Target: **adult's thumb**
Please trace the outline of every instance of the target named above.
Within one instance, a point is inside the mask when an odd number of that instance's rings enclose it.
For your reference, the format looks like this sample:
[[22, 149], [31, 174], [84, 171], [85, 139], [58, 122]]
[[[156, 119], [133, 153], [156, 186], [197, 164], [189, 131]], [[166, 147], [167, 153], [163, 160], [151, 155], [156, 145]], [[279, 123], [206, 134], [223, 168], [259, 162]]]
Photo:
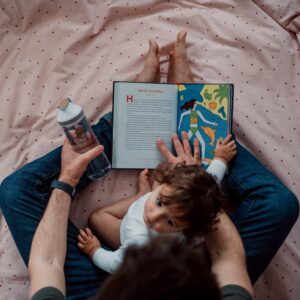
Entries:
[[99, 155], [104, 151], [104, 147], [101, 145], [97, 145], [97, 146], [91, 149], [84, 154], [84, 158], [88, 161], [90, 161], [97, 157]]

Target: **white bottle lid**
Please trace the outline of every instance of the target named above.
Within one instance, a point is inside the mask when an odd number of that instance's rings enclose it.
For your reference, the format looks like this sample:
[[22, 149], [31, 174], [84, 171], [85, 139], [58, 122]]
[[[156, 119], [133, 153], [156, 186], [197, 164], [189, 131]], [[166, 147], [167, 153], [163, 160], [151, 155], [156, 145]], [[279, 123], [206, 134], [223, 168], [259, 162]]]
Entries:
[[57, 122], [63, 127], [69, 127], [80, 121], [83, 118], [84, 114], [82, 109], [79, 105], [72, 103], [70, 99], [69, 98], [65, 98], [60, 101], [60, 102], [58, 107], [59, 111], [57, 115]]

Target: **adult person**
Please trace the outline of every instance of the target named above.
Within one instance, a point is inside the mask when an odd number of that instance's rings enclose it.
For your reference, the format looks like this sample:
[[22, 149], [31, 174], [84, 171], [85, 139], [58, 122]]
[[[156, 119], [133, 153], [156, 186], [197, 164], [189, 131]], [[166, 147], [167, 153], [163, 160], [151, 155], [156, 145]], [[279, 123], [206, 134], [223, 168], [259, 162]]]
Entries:
[[[66, 254], [68, 218], [69, 211], [71, 203], [71, 195], [59, 189], [54, 189], [50, 197], [47, 207], [34, 235], [31, 248], [29, 262], [29, 273], [31, 281], [30, 294], [32, 300], [53, 299], [64, 299], [65, 291], [64, 263]], [[247, 274], [244, 249], [240, 238], [234, 226], [225, 213], [221, 213], [219, 217], [220, 220], [216, 227], [216, 230], [206, 236], [205, 240], [212, 262], [212, 271], [216, 274], [219, 286], [222, 287], [225, 294], [229, 292], [236, 296], [241, 295], [247, 299], [251, 299], [252, 289], [250, 280]], [[77, 185], [89, 162], [103, 151], [103, 146], [98, 146], [83, 154], [75, 153], [67, 139], [64, 144], [61, 156], [61, 171], [58, 179], [73, 186]], [[195, 274], [195, 282], [199, 273], [199, 285], [196, 284], [195, 290], [200, 296], [205, 289], [200, 279], [210, 273], [207, 265], [205, 271], [202, 270], [202, 264], [200, 269]], [[134, 289], [140, 290], [140, 294], [136, 293], [146, 299], [148, 289], [146, 277], [144, 287], [137, 288], [137, 282], [131, 287], [122, 286], [126, 289], [128, 288], [133, 293], [124, 299], [129, 299], [134, 293]], [[118, 296], [115, 297], [109, 296], [111, 289], [115, 290], [114, 285], [118, 285], [118, 275], [113, 286], [99, 299], [120, 299], [124, 292], [119, 290]], [[217, 295], [219, 294], [219, 289], [213, 278], [208, 278], [208, 282], [212, 285], [210, 293]], [[176, 289], [178, 276], [174, 281], [174, 292], [166, 291], [164, 293], [167, 299], [171, 299]], [[196, 252], [192, 260], [200, 261]], [[167, 279], [170, 274], [165, 274], [157, 280], [164, 278]], [[120, 278], [120, 284], [124, 283], [124, 279]], [[183, 294], [177, 299], [185, 299]], [[184, 261], [181, 268], [185, 269], [188, 265], [184, 267]], [[177, 276], [185, 275], [174, 272]], [[170, 258], [175, 253], [169, 253]], [[165, 267], [160, 271], [166, 272]], [[166, 289], [163, 284], [161, 290]], [[186, 292], [188, 287], [183, 287]], [[144, 261], [149, 259], [146, 256]], [[127, 268], [125, 260], [125, 269]], [[151, 263], [151, 259], [147, 263]], [[141, 267], [136, 267], [141, 270]]]
[[[64, 223], [67, 219], [71, 198], [63, 192], [55, 190], [51, 195], [50, 187], [52, 180], [58, 178], [72, 186], [76, 186], [78, 192], [91, 181], [83, 172], [87, 163], [96, 153], [92, 152], [83, 157], [76, 154], [69, 155], [70, 147], [66, 141], [61, 160], [61, 148], [56, 149], [44, 156], [26, 165], [5, 179], [0, 186], [0, 205], [15, 242], [26, 265], [28, 265], [30, 250], [33, 238], [39, 223], [49, 213], [52, 218], [46, 220], [47, 229], [53, 229], [58, 234], [46, 235], [42, 229], [39, 234], [31, 255], [31, 278], [38, 278], [37, 284], [32, 284], [31, 293], [44, 286], [48, 280], [51, 272], [51, 278], [65, 274], [67, 299], [85, 299], [95, 294], [101, 282], [106, 278], [107, 274], [94, 266], [92, 262], [77, 248], [77, 236], [79, 231], [73, 223], [68, 220], [68, 226]], [[241, 236], [246, 252], [247, 267], [252, 283], [259, 277], [283, 242], [298, 217], [299, 205], [295, 195], [288, 189], [251, 154], [237, 142], [237, 154], [230, 167], [228, 174], [222, 182], [236, 209], [230, 216]], [[181, 33], [177, 38], [177, 43], [171, 56], [170, 75], [170, 80], [174, 82], [190, 82], [192, 77], [185, 51], [185, 35]], [[107, 156], [111, 159], [111, 114], [107, 114], [92, 128], [104, 147]], [[190, 152], [186, 144], [182, 145], [178, 137], [174, 136], [173, 141], [177, 153], [176, 157], [170, 153], [161, 140], [157, 145], [170, 163], [183, 162], [189, 158]], [[139, 81], [151, 81], [158, 71], [157, 67], [152, 68], [154, 60], [158, 63], [158, 46], [151, 42], [153, 46], [149, 49], [144, 68], [139, 77]], [[67, 244], [62, 246], [65, 236], [67, 230]], [[178, 80], [179, 73], [188, 80]], [[63, 261], [66, 246], [66, 259], [63, 265]], [[64, 292], [60, 279], [59, 288]], [[101, 147], [94, 151], [102, 151]]]

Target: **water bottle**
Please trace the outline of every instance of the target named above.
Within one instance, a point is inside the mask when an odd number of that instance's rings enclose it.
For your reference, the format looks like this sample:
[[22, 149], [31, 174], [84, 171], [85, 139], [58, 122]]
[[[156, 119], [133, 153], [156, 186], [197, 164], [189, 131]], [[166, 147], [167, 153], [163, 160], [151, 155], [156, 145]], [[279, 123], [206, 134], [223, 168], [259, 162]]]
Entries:
[[[76, 152], [83, 153], [93, 148], [99, 144], [99, 143], [86, 118], [82, 109], [79, 105], [72, 103], [69, 98], [65, 98], [60, 101], [58, 108], [59, 110], [57, 117], [57, 121], [63, 129], [68, 139], [73, 146], [73, 148]], [[95, 180], [105, 177], [111, 169], [111, 165], [106, 155], [103, 151], [99, 156], [92, 160], [87, 167], [86, 172], [87, 175], [90, 179]]]

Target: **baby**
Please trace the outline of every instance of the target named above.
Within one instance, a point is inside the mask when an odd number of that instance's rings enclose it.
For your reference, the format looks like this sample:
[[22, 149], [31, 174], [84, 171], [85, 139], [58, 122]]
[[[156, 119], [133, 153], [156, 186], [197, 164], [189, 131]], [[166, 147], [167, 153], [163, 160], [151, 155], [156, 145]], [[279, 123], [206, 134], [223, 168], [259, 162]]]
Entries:
[[[89, 225], [101, 240], [115, 250], [111, 251], [102, 248], [99, 240], [89, 228], [80, 231], [78, 238], [78, 247], [92, 259], [95, 265], [109, 273], [114, 272], [121, 263], [126, 249], [131, 244], [144, 244], [153, 236], [161, 234], [171, 234], [176, 236], [180, 239], [188, 238], [197, 235], [202, 235], [211, 231], [218, 220], [217, 216], [222, 209], [224, 201], [224, 196], [218, 184], [222, 179], [227, 169], [227, 165], [236, 153], [236, 145], [229, 135], [223, 142], [218, 141], [215, 151], [215, 156], [211, 163], [206, 171], [201, 168], [199, 164], [161, 164], [154, 171], [155, 186], [153, 191], [150, 191], [149, 171], [145, 170], [140, 173], [138, 185], [138, 193], [134, 196], [97, 210], [90, 216]], [[197, 153], [199, 149], [199, 142], [195, 141], [194, 145]], [[187, 134], [183, 133], [184, 143], [188, 139]]]

